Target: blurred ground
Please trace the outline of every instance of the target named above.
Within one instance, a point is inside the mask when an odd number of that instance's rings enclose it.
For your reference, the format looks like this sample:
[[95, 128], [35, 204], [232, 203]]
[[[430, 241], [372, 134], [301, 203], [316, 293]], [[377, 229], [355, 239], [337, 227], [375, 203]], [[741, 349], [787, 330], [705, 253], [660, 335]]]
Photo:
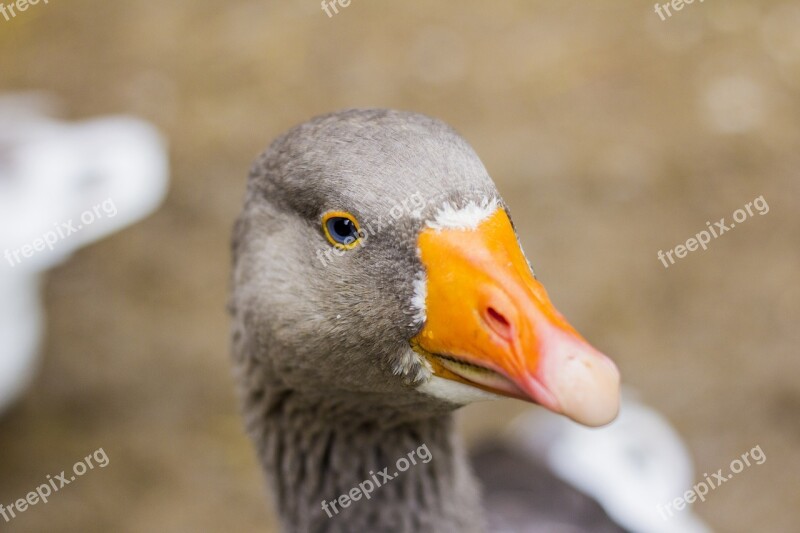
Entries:
[[[89, 474], [0, 531], [270, 531], [270, 518], [252, 451], [241, 431], [228, 370], [226, 301], [229, 229], [239, 206], [249, 162], [276, 134], [314, 114], [351, 106], [386, 106], [427, 112], [451, 123], [474, 145], [511, 206], [527, 252], [557, 305], [587, 337], [620, 363], [625, 379], [674, 422], [695, 454], [698, 473], [715, 472], [758, 444], [768, 456], [766, 464], [746, 470], [693, 508], [722, 532], [795, 532], [800, 522], [800, 360], [798, 356], [800, 221], [796, 215], [800, 190], [800, 2], [765, 1], [696, 2], [662, 23], [648, 2], [519, 1], [438, 3], [356, 1], [329, 19], [316, 1], [236, 1], [108, 2], [79, 0], [36, 5], [9, 22], [0, 19], [0, 91], [43, 89], [63, 97], [64, 117], [75, 119], [110, 113], [134, 113], [152, 121], [171, 139], [174, 181], [166, 205], [150, 219], [82, 252], [49, 276], [45, 290], [50, 327], [41, 376], [20, 406], [0, 422], [0, 502], [10, 503], [100, 446], [110, 455], [110, 467]], [[770, 213], [755, 217], [666, 270], [655, 257], [762, 194]], [[468, 408], [465, 428], [473, 439], [503, 421], [484, 405]]]

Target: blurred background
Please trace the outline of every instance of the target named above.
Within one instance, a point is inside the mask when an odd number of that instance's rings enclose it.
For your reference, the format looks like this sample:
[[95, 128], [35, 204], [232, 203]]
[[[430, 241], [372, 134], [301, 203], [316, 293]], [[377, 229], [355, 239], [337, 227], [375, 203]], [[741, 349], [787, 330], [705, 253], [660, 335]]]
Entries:
[[[275, 531], [259, 470], [239, 417], [229, 370], [226, 303], [231, 225], [239, 209], [250, 162], [277, 134], [314, 115], [346, 107], [390, 107], [424, 112], [449, 122], [474, 146], [511, 207], [525, 250], [558, 307], [587, 338], [618, 362], [626, 382], [673, 423], [692, 452], [698, 481], [759, 444], [767, 457], [765, 464], [747, 469], [692, 508], [715, 530], [726, 532], [795, 532], [800, 522], [800, 297], [800, 202], [800, 3], [782, 0], [694, 2], [662, 21], [651, 2], [516, 1], [437, 3], [409, 0], [382, 3], [356, 0], [329, 18], [316, 0], [123, 2], [77, 0], [35, 5], [0, 23], [0, 93], [44, 93], [56, 98], [49, 111], [68, 123], [122, 113], [154, 124], [169, 147], [170, 183], [163, 205], [149, 217], [80, 251], [41, 278], [47, 324], [38, 371], [30, 388], [0, 416], [0, 503], [8, 504], [102, 446], [110, 460], [109, 467], [92, 472], [0, 529], [4, 531]], [[770, 208], [666, 269], [657, 257], [762, 194]], [[529, 407], [510, 401], [501, 405], [475, 405], [463, 411], [463, 429], [472, 443], [507, 421], [496, 414], [498, 407], [510, 416]], [[21, 271], [1, 260], [0, 277]], [[13, 315], [13, 300], [0, 303]]]

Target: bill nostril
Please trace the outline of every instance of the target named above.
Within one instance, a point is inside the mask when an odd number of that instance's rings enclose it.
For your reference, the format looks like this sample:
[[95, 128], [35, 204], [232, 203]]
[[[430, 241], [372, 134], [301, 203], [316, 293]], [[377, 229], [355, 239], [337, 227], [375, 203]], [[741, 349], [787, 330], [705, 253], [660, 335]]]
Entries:
[[511, 341], [513, 337], [513, 327], [506, 316], [493, 307], [489, 306], [485, 310], [483, 318], [487, 326], [499, 336], [505, 340]]

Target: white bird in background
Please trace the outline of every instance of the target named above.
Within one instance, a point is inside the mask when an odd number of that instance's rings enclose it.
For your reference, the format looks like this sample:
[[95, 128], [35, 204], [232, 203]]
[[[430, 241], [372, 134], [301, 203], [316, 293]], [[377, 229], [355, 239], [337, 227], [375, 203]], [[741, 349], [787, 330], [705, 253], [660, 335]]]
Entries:
[[514, 419], [508, 428], [506, 441], [567, 483], [598, 502], [612, 519], [627, 530], [636, 533], [711, 533], [710, 529], [689, 509], [664, 511], [664, 505], [683, 494], [695, 483], [692, 462], [687, 449], [678, 434], [664, 417], [638, 400], [633, 390], [625, 389], [619, 416], [613, 424], [600, 428], [586, 428], [542, 410], [528, 411]]
[[64, 261], [77, 249], [131, 224], [152, 212], [165, 197], [168, 181], [168, 161], [165, 141], [151, 125], [133, 117], [108, 117], [73, 123], [61, 122], [47, 116], [54, 101], [45, 94], [0, 95], [0, 302], [0, 412], [23, 392], [34, 375], [43, 327], [43, 317], [39, 292], [40, 277], [44, 271]]

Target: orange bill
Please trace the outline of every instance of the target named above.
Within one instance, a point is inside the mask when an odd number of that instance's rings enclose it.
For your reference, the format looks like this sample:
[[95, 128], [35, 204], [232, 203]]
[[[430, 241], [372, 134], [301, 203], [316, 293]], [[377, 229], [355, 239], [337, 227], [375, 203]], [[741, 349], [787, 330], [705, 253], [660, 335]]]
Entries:
[[611, 360], [587, 343], [552, 305], [544, 288], [533, 275], [520, 247], [506, 211], [499, 209], [473, 229], [441, 229], [425, 228], [420, 234], [418, 243], [421, 259], [426, 271], [426, 321], [422, 330], [412, 341], [414, 348], [429, 360], [436, 376], [460, 382], [499, 394], [532, 401], [589, 426], [597, 426], [612, 422], [619, 410], [620, 382], [619, 372]]

